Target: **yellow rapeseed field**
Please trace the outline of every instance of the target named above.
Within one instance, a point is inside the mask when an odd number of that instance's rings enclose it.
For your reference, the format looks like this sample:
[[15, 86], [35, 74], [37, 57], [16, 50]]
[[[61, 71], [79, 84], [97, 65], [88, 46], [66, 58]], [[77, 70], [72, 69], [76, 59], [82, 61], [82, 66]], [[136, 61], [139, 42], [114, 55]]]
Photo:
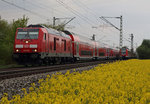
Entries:
[[34, 83], [33, 83], [29, 93], [27, 93], [25, 89], [21, 89], [24, 90], [24, 95], [22, 98], [18, 95], [16, 95], [10, 100], [7, 99], [7, 94], [5, 94], [3, 98], [1, 100], [1, 104], [5, 104], [9, 103], [16, 104], [150, 104], [150, 60], [135, 60], [137, 59], [133, 60], [121, 61], [108, 64], [102, 64], [88, 71], [83, 71], [82, 73], [76, 72], [70, 74], [69, 70], [65, 75], [58, 73], [56, 75], [48, 76], [44, 81], [43, 79], [39, 80], [40, 86], [39, 88], [36, 88]]

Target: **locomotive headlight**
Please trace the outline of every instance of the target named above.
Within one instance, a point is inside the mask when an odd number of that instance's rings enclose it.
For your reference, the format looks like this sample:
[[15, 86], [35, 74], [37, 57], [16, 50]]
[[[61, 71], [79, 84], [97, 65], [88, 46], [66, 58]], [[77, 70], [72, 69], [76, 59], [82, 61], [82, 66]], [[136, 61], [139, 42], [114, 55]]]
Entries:
[[33, 52], [37, 52], [37, 49], [32, 49]]
[[21, 50], [17, 49], [16, 48], [16, 52], [19, 52]]
[[29, 41], [25, 41], [25, 43], [29, 43]]

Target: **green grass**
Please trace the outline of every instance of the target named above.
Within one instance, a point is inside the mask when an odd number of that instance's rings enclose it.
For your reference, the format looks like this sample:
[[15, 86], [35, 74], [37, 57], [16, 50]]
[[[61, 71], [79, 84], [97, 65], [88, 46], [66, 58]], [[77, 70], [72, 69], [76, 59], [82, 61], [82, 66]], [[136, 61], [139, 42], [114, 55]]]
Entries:
[[10, 68], [19, 67], [23, 67], [23, 65], [14, 64], [11, 64], [7, 65], [0, 65], [0, 69]]

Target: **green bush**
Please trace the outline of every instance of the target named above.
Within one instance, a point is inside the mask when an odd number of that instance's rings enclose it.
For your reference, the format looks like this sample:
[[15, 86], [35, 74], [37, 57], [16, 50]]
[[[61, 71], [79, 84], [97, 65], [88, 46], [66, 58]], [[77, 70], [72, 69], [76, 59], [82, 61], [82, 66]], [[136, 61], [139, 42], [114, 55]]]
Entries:
[[140, 44], [142, 45], [138, 47], [137, 50], [138, 55], [140, 59], [150, 59], [150, 40], [143, 40], [142, 44]]
[[8, 23], [7, 21], [0, 18], [0, 64], [9, 64], [13, 63], [12, 59], [13, 49], [14, 42], [16, 29], [19, 27], [25, 27], [27, 26], [28, 18], [24, 16], [22, 17], [24, 18], [20, 18], [17, 20], [15, 21], [14, 19], [12, 23]]

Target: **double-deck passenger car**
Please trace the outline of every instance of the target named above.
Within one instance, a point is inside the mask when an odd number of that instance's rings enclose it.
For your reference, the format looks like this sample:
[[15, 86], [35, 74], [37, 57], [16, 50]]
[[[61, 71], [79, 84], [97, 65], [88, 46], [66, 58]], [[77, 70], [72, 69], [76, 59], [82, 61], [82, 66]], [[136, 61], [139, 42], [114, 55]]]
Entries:
[[89, 60], [96, 59], [97, 57], [97, 46], [96, 48], [97, 44], [96, 46], [97, 43], [94, 41], [82, 36], [78, 35], [74, 33], [72, 33], [68, 31], [63, 31], [70, 36], [72, 40], [72, 48], [74, 60]]

